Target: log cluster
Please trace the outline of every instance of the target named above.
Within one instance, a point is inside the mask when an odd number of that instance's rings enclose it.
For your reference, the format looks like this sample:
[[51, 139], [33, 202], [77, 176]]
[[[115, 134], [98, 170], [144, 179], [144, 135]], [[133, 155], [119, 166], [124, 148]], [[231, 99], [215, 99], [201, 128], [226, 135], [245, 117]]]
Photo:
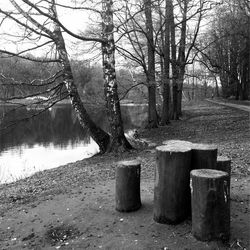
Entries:
[[[217, 156], [217, 146], [209, 144], [199, 144], [181, 140], [163, 141], [163, 145], [156, 147], [156, 161], [154, 191], [154, 202], [153, 217], [156, 222], [161, 223], [176, 224], [186, 219], [192, 213], [192, 234], [198, 239], [204, 241], [216, 239], [228, 240], [230, 233], [230, 187], [231, 161], [226, 157]], [[128, 212], [137, 210], [141, 207], [140, 186], [140, 177], [141, 163], [137, 160], [119, 162], [116, 171], [116, 192], [115, 196], [116, 204], [116, 210], [123, 212]]]
[[168, 140], [163, 142], [164, 145], [173, 145], [177, 147], [181, 145], [185, 146], [190, 147], [192, 152], [191, 165], [191, 169], [216, 169], [217, 159], [217, 146], [212, 144], [204, 144], [192, 143], [188, 141], [180, 140]]

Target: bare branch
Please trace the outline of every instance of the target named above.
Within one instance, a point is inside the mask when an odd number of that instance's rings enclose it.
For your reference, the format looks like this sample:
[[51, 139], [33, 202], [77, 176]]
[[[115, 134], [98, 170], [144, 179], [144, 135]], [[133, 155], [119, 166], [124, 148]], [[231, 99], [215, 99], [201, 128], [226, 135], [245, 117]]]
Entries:
[[[47, 17], [53, 21], [54, 22], [58, 24], [63, 30], [64, 31], [73, 37], [83, 41], [92, 41], [101, 42], [99, 43], [105, 42], [102, 38], [92, 37], [87, 37], [78, 35], [72, 32], [68, 29], [54, 16], [52, 16], [42, 11], [36, 5], [32, 3], [28, 0], [21, 0], [25, 3], [36, 10], [36, 11], [42, 15]], [[52, 36], [53, 38], [53, 34], [52, 32]], [[15, 0], [10, 0], [13, 1]]]
[[44, 33], [42, 33], [41, 29], [40, 32], [35, 29], [31, 27], [26, 23], [22, 23], [21, 21], [11, 15], [14, 13], [10, 12], [7, 12], [1, 9], [0, 8], [0, 13], [4, 14], [7, 17], [11, 19], [21, 26], [26, 28], [35, 33], [36, 34], [40, 35], [38, 36], [43, 36], [47, 38], [51, 39], [51, 37]]
[[1, 50], [0, 48], [0, 53], [1, 53], [15, 57], [15, 56], [23, 59], [35, 62], [47, 63], [58, 62], [60, 61], [57, 59], [40, 59], [34, 58], [27, 56], [25, 56], [19, 55], [23, 52], [19, 53], [16, 53], [4, 50]]
[[34, 19], [18, 5], [14, 0], [10, 0], [10, 1], [12, 4], [20, 13], [21, 14], [30, 22], [40, 30], [46, 33], [49, 37], [53, 39], [54, 35], [53, 32], [52, 32], [44, 26], [39, 23]]

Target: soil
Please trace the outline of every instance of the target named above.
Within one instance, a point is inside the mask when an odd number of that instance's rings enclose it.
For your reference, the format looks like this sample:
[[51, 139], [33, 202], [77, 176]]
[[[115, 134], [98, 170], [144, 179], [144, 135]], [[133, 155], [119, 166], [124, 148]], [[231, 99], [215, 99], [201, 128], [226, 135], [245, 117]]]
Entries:
[[[191, 249], [249, 249], [249, 237], [250, 233], [249, 220], [250, 152], [249, 113], [205, 102], [203, 103], [186, 105], [182, 119], [178, 121], [172, 121], [170, 125], [155, 129], [139, 131], [140, 140], [132, 141], [139, 149], [119, 155], [111, 154], [97, 156], [53, 169], [40, 172], [28, 178], [9, 184], [0, 185], [0, 249], [133, 249]], [[231, 236], [229, 242], [202, 242], [195, 239], [191, 232], [191, 220], [188, 219], [177, 225], [157, 224], [153, 219], [153, 196], [155, 157], [155, 146], [169, 139], [180, 139], [202, 143], [213, 143], [218, 145], [218, 154], [230, 157], [232, 161], [231, 190]], [[115, 210], [115, 196], [114, 179], [117, 162], [124, 159], [136, 159], [140, 159], [142, 168], [141, 181], [141, 192], [142, 206], [138, 211], [127, 213], [120, 213]]]

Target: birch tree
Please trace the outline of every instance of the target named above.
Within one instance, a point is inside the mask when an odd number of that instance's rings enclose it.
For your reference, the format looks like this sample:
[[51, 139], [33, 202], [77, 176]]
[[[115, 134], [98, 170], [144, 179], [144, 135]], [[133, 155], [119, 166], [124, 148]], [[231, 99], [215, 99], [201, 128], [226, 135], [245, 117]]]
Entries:
[[123, 123], [121, 115], [120, 104], [117, 89], [117, 83], [115, 67], [115, 47], [113, 29], [114, 31], [113, 14], [113, 0], [103, 0], [102, 4], [103, 12], [102, 21], [103, 19], [102, 27], [103, 37], [105, 42], [102, 43], [103, 70], [104, 72], [104, 87], [106, 102], [107, 112], [110, 126], [111, 130], [111, 142], [109, 148], [110, 151], [114, 150], [124, 150], [132, 148], [124, 135]]
[[[81, 125], [89, 130], [90, 134], [100, 147], [100, 152], [103, 153], [107, 151], [118, 150], [117, 146], [126, 150], [131, 148], [124, 135], [123, 127], [121, 117], [121, 113], [117, 96], [117, 86], [115, 81], [114, 58], [113, 32], [111, 28], [114, 24], [106, 22], [112, 17], [110, 15], [112, 2], [108, 1], [104, 1], [104, 5], [106, 4], [103, 17], [108, 19], [103, 20], [103, 37], [88, 37], [76, 34], [72, 32], [60, 22], [57, 12], [57, 4], [55, 0], [47, 1], [41, 1], [38, 3], [34, 3], [28, 0], [22, 0], [22, 5], [14, 0], [9, 0], [21, 18], [16, 18], [12, 11], [5, 11], [1, 9], [0, 12], [3, 16], [3, 19], [7, 18], [13, 21], [21, 27], [31, 35], [28, 39], [32, 36], [37, 35], [37, 40], [41, 40], [40, 38], [46, 38], [50, 43], [55, 45], [54, 51], [55, 53], [55, 60], [43, 60], [46, 62], [56, 61], [59, 65], [61, 69], [62, 84], [66, 89], [72, 105], [78, 116], [79, 121]], [[74, 81], [74, 79], [62, 31], [77, 39], [84, 41], [92, 41], [101, 43], [103, 46], [103, 51], [107, 53], [103, 57], [104, 59], [105, 91], [107, 103], [107, 107], [111, 125], [111, 136], [100, 128], [92, 121], [83, 104]], [[2, 53], [14, 56], [20, 56], [26, 59], [31, 59], [26, 56], [22, 56], [21, 53], [15, 53], [5, 50], [1, 50]], [[27, 7], [25, 10], [23, 6]]]

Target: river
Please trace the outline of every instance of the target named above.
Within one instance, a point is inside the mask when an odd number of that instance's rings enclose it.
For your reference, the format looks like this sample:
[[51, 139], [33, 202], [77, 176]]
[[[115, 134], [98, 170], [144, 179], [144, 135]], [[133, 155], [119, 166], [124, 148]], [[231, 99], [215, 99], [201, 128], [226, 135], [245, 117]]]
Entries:
[[[75, 114], [70, 105], [57, 105], [42, 113], [38, 116], [34, 116], [38, 110], [28, 110], [22, 107], [12, 111], [13, 107], [0, 106], [0, 170], [0, 183], [7, 183], [15, 181], [21, 178], [27, 177], [38, 171], [53, 168], [72, 162], [93, 156], [99, 150], [97, 145], [85, 130], [81, 127]], [[147, 106], [143, 105], [126, 105], [121, 107], [125, 131], [141, 127], [147, 119]], [[105, 111], [99, 108], [98, 110], [91, 108], [89, 110], [95, 122], [101, 127], [107, 131], [108, 129], [108, 123], [105, 115]], [[18, 121], [32, 116], [34, 117], [25, 121]], [[6, 129], [2, 130], [2, 128], [12, 124], [14, 125]]]

